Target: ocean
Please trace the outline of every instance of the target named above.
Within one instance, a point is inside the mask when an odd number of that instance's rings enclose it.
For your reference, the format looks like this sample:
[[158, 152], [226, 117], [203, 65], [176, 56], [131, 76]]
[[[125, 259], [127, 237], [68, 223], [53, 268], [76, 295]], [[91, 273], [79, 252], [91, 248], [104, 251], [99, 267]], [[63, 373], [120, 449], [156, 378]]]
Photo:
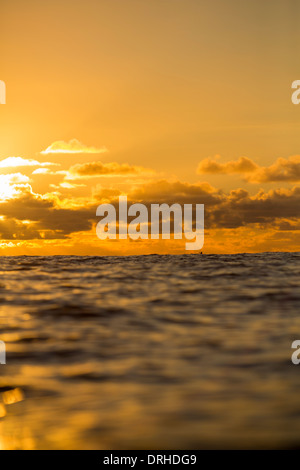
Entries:
[[6, 344], [6, 364], [0, 365], [0, 449], [203, 449], [226, 448], [300, 448], [300, 367], [291, 363], [292, 342], [300, 338], [300, 253], [263, 253], [228, 255], [158, 255], [119, 257], [85, 257], [67, 256], [45, 257], [1, 257], [0, 300], [0, 339]]

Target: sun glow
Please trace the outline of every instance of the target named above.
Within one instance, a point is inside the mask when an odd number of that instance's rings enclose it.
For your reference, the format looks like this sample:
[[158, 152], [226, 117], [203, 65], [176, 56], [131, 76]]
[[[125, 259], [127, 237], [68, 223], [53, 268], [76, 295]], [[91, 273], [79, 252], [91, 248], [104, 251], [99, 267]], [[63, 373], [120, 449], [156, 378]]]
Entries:
[[25, 176], [20, 173], [14, 173], [16, 174], [0, 175], [0, 200], [4, 201], [12, 198], [19, 194], [22, 189], [24, 185], [29, 183], [29, 177]]

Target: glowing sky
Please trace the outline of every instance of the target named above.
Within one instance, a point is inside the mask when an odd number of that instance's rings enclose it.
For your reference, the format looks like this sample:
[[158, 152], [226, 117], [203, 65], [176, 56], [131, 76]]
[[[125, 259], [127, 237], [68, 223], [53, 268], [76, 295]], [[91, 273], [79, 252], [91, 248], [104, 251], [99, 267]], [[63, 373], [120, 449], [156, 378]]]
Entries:
[[175, 241], [103, 242], [97, 239], [95, 209], [100, 202], [114, 201], [122, 193], [135, 202], [189, 202], [206, 204], [206, 221], [205, 252], [276, 251], [299, 251], [300, 209], [300, 145], [299, 140], [300, 106], [291, 104], [291, 83], [300, 77], [299, 65], [300, 33], [298, 22], [300, 7], [298, 0], [225, 0], [56, 0], [42, 2], [38, 0], [0, 0], [1, 27], [0, 34], [0, 77], [7, 85], [7, 104], [0, 107], [0, 254], [124, 254], [162, 252], [184, 252], [184, 243]]

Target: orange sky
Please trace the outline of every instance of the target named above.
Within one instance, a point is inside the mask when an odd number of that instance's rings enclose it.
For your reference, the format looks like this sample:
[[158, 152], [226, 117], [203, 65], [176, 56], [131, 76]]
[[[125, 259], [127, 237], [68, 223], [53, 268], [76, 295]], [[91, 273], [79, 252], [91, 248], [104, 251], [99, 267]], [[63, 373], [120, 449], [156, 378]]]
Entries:
[[283, 0], [242, 2], [238, 0], [63, 0], [1, 0], [0, 73], [7, 86], [7, 104], [0, 107], [0, 254], [136, 254], [160, 252], [184, 252], [184, 241], [101, 241], [97, 239], [95, 207], [102, 202], [114, 201], [124, 193], [134, 202], [205, 203], [205, 252], [216, 253], [299, 250], [300, 210], [300, 162], [299, 139], [300, 107], [291, 103], [291, 83], [300, 78], [298, 62], [300, 43], [298, 23], [300, 8], [298, 0]]

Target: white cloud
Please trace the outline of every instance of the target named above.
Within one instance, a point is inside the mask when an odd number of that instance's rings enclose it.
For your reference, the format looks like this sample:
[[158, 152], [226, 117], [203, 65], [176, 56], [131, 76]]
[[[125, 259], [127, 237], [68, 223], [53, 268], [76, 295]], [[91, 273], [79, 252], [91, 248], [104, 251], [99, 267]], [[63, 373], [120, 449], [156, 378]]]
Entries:
[[46, 149], [40, 153], [46, 155], [49, 154], [99, 154], [107, 152], [107, 148], [103, 147], [99, 148], [87, 146], [76, 139], [73, 139], [68, 142], [62, 141], [57, 141], [53, 143]]
[[5, 200], [9, 199], [13, 197], [21, 191], [24, 187], [24, 185], [29, 186], [29, 181], [31, 180], [27, 176], [20, 173], [13, 173], [15, 174], [0, 175], [0, 200]]
[[42, 163], [36, 160], [30, 159], [25, 159], [21, 157], [8, 157], [5, 159], [0, 161], [0, 168], [11, 168], [15, 167], [36, 166], [42, 166], [40, 167], [47, 166], [59, 166], [61, 165], [56, 163], [46, 162]]

